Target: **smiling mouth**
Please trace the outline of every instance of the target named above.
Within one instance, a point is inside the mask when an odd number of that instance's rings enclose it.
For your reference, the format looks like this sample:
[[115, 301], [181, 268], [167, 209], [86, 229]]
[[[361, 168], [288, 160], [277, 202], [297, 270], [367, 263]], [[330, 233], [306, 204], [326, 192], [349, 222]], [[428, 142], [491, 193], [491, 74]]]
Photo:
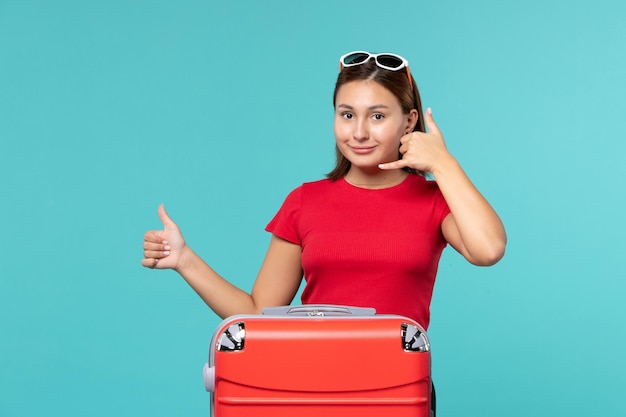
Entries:
[[366, 147], [362, 146], [353, 147], [355, 146], [350, 146], [351, 150], [355, 153], [360, 154], [366, 154], [372, 152], [375, 148], [375, 146], [370, 146]]

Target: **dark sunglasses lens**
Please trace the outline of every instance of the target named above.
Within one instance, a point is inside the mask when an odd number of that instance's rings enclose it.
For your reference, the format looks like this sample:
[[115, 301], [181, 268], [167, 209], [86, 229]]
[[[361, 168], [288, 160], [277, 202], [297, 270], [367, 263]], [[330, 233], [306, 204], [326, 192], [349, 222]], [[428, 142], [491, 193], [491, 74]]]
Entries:
[[369, 55], [364, 53], [354, 53], [344, 58], [343, 63], [345, 65], [353, 65], [360, 64], [364, 62], [368, 59], [369, 59]]
[[394, 56], [390, 55], [379, 55], [377, 58], [379, 64], [392, 68], [398, 68], [402, 66], [403, 62], [402, 60]]

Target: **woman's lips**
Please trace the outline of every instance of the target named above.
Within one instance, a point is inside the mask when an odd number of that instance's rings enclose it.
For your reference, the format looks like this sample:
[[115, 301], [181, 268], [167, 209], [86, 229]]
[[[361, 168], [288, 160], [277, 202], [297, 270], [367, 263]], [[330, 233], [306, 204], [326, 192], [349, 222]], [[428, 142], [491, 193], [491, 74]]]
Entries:
[[373, 152], [375, 148], [375, 146], [350, 146], [351, 149], [354, 153], [359, 154], [367, 154]]

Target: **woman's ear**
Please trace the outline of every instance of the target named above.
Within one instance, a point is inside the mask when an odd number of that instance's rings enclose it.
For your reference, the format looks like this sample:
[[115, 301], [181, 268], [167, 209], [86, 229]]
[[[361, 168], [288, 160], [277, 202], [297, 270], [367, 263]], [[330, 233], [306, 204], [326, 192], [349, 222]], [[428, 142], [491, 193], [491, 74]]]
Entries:
[[418, 121], [419, 117], [419, 115], [416, 109], [411, 109], [408, 115], [407, 116], [407, 127], [406, 132], [412, 132], [414, 129]]

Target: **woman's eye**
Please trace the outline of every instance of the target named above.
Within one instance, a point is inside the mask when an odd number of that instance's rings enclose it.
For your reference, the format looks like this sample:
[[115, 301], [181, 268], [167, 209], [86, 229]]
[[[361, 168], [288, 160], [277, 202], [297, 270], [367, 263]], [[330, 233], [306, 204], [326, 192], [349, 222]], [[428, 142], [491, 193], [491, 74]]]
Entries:
[[353, 118], [353, 114], [351, 113], [343, 113], [343, 118], [347, 119], [351, 119]]
[[376, 113], [378, 114], [375, 114], [371, 117], [375, 120], [381, 120], [385, 117], [384, 116], [383, 114]]

